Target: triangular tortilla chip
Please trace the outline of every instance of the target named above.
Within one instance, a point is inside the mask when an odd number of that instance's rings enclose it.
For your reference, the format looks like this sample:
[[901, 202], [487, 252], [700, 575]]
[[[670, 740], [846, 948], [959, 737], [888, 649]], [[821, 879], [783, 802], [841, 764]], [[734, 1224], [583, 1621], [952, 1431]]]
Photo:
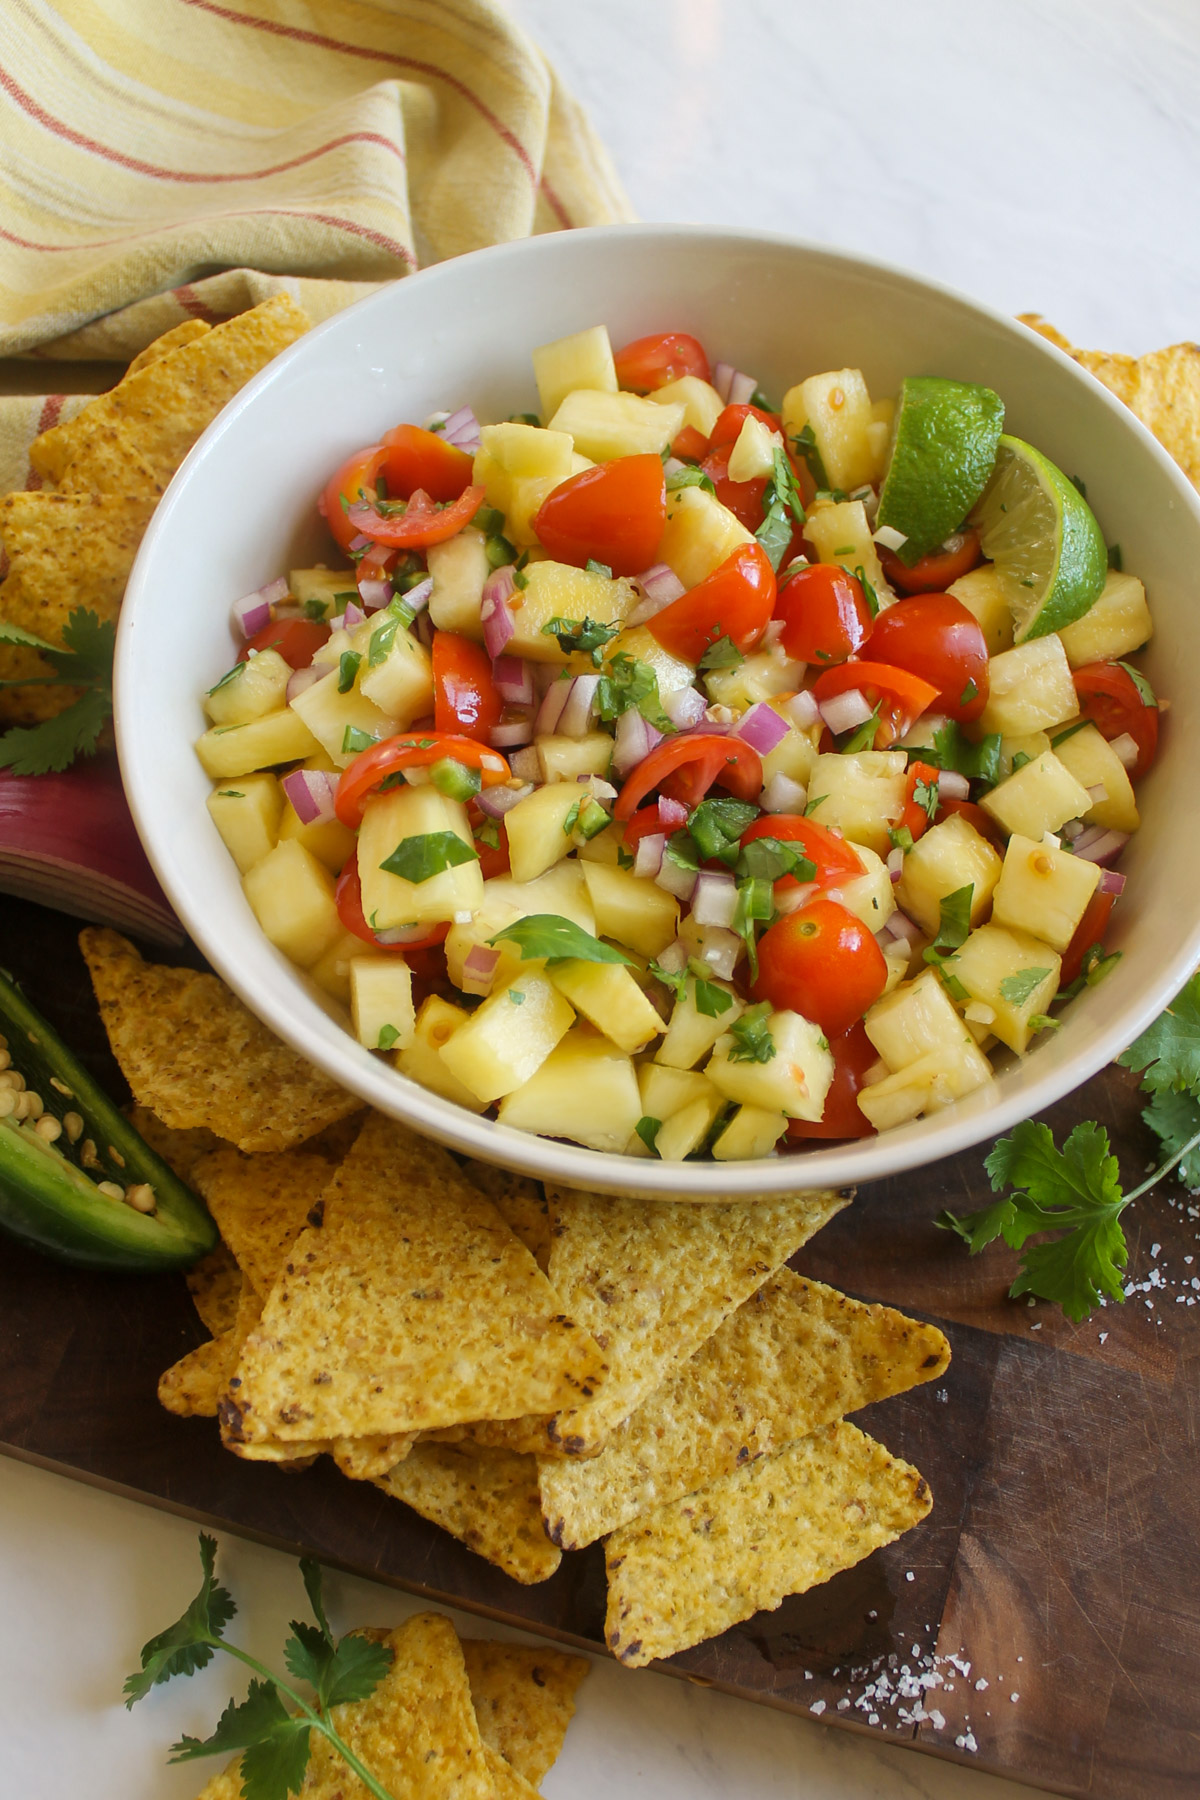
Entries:
[[575, 1708], [575, 1694], [591, 1666], [586, 1658], [541, 1646], [535, 1647], [489, 1639], [462, 1639], [462, 1649], [480, 1733], [484, 1744], [497, 1752], [536, 1788], [557, 1758]]
[[549, 1205], [539, 1184], [526, 1177], [481, 1161], [469, 1160], [464, 1165], [464, 1171], [478, 1188], [492, 1200], [504, 1219], [533, 1255], [543, 1272], [547, 1270], [551, 1245]]
[[838, 1422], [725, 1476], [703, 1490], [650, 1512], [612, 1534], [605, 1543], [608, 1596], [605, 1630], [607, 1642], [620, 1662], [637, 1667], [691, 1646], [824, 1581], [900, 1536], [927, 1515], [932, 1503], [929, 1487], [919, 1472], [851, 1425]]
[[214, 1338], [232, 1327], [236, 1319], [243, 1278], [228, 1247], [222, 1243], [186, 1272], [186, 1282], [198, 1315]]
[[940, 1376], [949, 1363], [949, 1344], [938, 1328], [912, 1320], [887, 1307], [859, 1302], [785, 1269], [729, 1317], [688, 1363], [621, 1425], [595, 1459], [547, 1460], [540, 1464], [539, 1481], [548, 1534], [565, 1549], [579, 1549], [651, 1509], [702, 1488], [724, 1474], [871, 1403]]
[[222, 1237], [251, 1286], [265, 1299], [284, 1268], [288, 1255], [304, 1227], [318, 1217], [331, 1172], [328, 1160], [306, 1148], [247, 1157], [229, 1145], [222, 1145], [193, 1165], [192, 1183], [204, 1199]]
[[546, 1538], [538, 1496], [536, 1463], [533, 1457], [467, 1447], [418, 1442], [406, 1458], [376, 1484], [523, 1584], [533, 1584], [549, 1578], [561, 1562], [561, 1552]]
[[236, 1365], [239, 1346], [232, 1328], [199, 1345], [167, 1370], [159, 1380], [157, 1393], [160, 1404], [167, 1410], [181, 1416], [216, 1417], [220, 1398], [226, 1390], [229, 1377]]
[[124, 1109], [130, 1122], [143, 1138], [180, 1178], [190, 1184], [192, 1170], [198, 1160], [220, 1146], [222, 1139], [209, 1129], [174, 1130], [164, 1124], [149, 1108], [133, 1104]]
[[595, 1398], [549, 1421], [547, 1449], [575, 1455], [595, 1455], [617, 1426], [696, 1352], [721, 1323], [847, 1202], [847, 1196], [824, 1190], [771, 1201], [734, 1205], [654, 1204], [547, 1187], [554, 1214], [554, 1237], [548, 1276], [566, 1311], [592, 1332], [609, 1362], [609, 1377]]
[[244, 1443], [393, 1434], [558, 1408], [577, 1396], [590, 1397], [603, 1373], [604, 1361], [594, 1342], [568, 1317], [529, 1253], [444, 1150], [416, 1138], [397, 1123], [373, 1112], [325, 1193], [323, 1226], [302, 1232], [243, 1352], [236, 1397], [221, 1412], [228, 1439]]
[[197, 319], [185, 319], [146, 346], [128, 365], [125, 376], [130, 376], [174, 350], [178, 349], [206, 335], [213, 328], [207, 322]]
[[361, 1100], [332, 1083], [267, 1030], [215, 976], [144, 962], [133, 945], [114, 931], [88, 928], [79, 937], [112, 1049], [137, 1100], [173, 1129], [207, 1128], [248, 1152], [286, 1149], [361, 1108]]
[[501, 1754], [485, 1744], [483, 1752], [485, 1763], [492, 1786], [493, 1800], [535, 1800], [539, 1790], [526, 1780]]
[[[381, 1640], [393, 1650], [392, 1668], [367, 1699], [334, 1707], [331, 1716], [340, 1737], [389, 1793], [402, 1800], [493, 1800], [493, 1789], [472, 1704], [461, 1648], [450, 1620], [437, 1613], [416, 1614]], [[299, 1800], [350, 1800], [366, 1791], [325, 1737], [314, 1731], [310, 1738], [310, 1756]], [[241, 1800], [240, 1757], [205, 1786], [197, 1800]]]
[[116, 619], [131, 566], [157, 500], [155, 495], [76, 494], [64, 495], [46, 491], [11, 492], [0, 501], [0, 534], [8, 560], [8, 572], [0, 589], [0, 616], [58, 645], [71, 612], [82, 607], [106, 622]]

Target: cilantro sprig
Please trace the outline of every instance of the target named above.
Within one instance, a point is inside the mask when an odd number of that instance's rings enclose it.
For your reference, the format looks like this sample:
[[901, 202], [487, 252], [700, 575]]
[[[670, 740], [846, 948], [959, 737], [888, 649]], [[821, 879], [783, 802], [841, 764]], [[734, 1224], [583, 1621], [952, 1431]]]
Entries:
[[754, 535], [771, 563], [773, 570], [778, 571], [789, 548], [796, 528], [805, 525], [806, 515], [787, 456], [782, 447], [776, 447], [773, 454], [773, 471], [763, 495], [764, 518]]
[[52, 675], [0, 680], [0, 689], [49, 685], [69, 685], [83, 690], [79, 697], [55, 716], [30, 727], [13, 727], [0, 737], [0, 768], [11, 768], [16, 775], [34, 775], [65, 770], [77, 756], [94, 754], [103, 728], [112, 711], [112, 670], [115, 641], [115, 625], [80, 607], [72, 611], [63, 630], [63, 647], [57, 647], [13, 624], [0, 620], [0, 642], [37, 650], [55, 671]]
[[308, 1764], [312, 1731], [321, 1733], [376, 1800], [395, 1800], [341, 1737], [330, 1715], [335, 1706], [368, 1698], [387, 1674], [393, 1655], [388, 1647], [357, 1635], [334, 1639], [323, 1605], [320, 1567], [312, 1558], [301, 1559], [300, 1569], [317, 1624], [294, 1620], [282, 1654], [290, 1675], [313, 1690], [312, 1702], [256, 1658], [224, 1640], [224, 1631], [238, 1610], [231, 1594], [214, 1579], [216, 1540], [202, 1533], [199, 1540], [203, 1577], [200, 1590], [180, 1618], [142, 1647], [140, 1670], [127, 1678], [124, 1687], [127, 1708], [146, 1696], [154, 1686], [205, 1667], [220, 1649], [256, 1672], [243, 1702], [229, 1701], [213, 1733], [206, 1740], [186, 1735], [172, 1746], [171, 1762], [183, 1762], [218, 1753], [243, 1752], [239, 1772], [244, 1800], [284, 1800], [300, 1791]]

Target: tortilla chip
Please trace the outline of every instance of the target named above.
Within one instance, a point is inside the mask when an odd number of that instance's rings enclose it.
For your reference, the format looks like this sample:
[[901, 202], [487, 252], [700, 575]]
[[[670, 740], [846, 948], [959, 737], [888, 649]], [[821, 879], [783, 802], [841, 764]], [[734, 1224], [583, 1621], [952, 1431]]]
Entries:
[[309, 319], [286, 294], [281, 294], [142, 366], [88, 405], [75, 418], [40, 435], [30, 447], [30, 466], [65, 492], [122, 493], [161, 492], [198, 438], [230, 399], [276, 355], [309, 329]]
[[529, 1457], [465, 1446], [417, 1443], [405, 1460], [375, 1484], [443, 1529], [517, 1581], [529, 1585], [549, 1578], [559, 1566], [562, 1554], [545, 1536], [538, 1495], [536, 1461]]
[[[340, 1736], [386, 1790], [400, 1800], [492, 1800], [493, 1789], [472, 1705], [462, 1652], [450, 1620], [436, 1613], [416, 1614], [382, 1639], [393, 1651], [392, 1668], [367, 1699], [334, 1707], [330, 1715]], [[326, 1738], [314, 1731], [310, 1737], [310, 1757], [298, 1800], [348, 1800], [364, 1790]], [[241, 1800], [240, 1757], [206, 1785], [198, 1800]]]
[[303, 1231], [244, 1351], [235, 1396], [221, 1414], [228, 1441], [246, 1443], [397, 1434], [476, 1420], [554, 1410], [577, 1396], [591, 1396], [605, 1365], [597, 1346], [563, 1310], [546, 1278], [491, 1204], [466, 1180], [448, 1153], [371, 1112], [347, 1160], [332, 1176], [325, 1198], [323, 1226]]
[[[0, 687], [0, 727], [15, 725], [30, 726], [56, 716], [83, 694], [81, 688], [53, 684], [44, 686]], [[0, 647], [0, 682], [25, 682], [52, 676], [55, 672], [48, 660], [36, 651], [25, 646], [2, 643]]]
[[493, 1800], [535, 1800], [539, 1790], [531, 1784], [496, 1751], [485, 1744], [483, 1752], [485, 1764], [492, 1785]]
[[186, 1272], [186, 1281], [198, 1316], [214, 1338], [233, 1327], [236, 1319], [242, 1288], [242, 1274], [227, 1246], [222, 1243]]
[[844, 1422], [831, 1425], [723, 1477], [700, 1492], [658, 1508], [612, 1534], [605, 1543], [608, 1596], [605, 1637], [619, 1661], [635, 1668], [689, 1647], [822, 1582], [900, 1536], [927, 1515], [933, 1502], [925, 1478], [874, 1440]]
[[132, 375], [170, 352], [206, 335], [212, 328], [206, 321], [188, 318], [164, 333], [144, 348], [128, 365], [126, 375]]
[[330, 1452], [339, 1470], [350, 1479], [375, 1481], [386, 1475], [409, 1455], [417, 1435], [411, 1433], [387, 1437], [383, 1436], [338, 1439], [333, 1441]]
[[181, 1416], [216, 1417], [219, 1402], [236, 1362], [237, 1347], [232, 1329], [199, 1345], [166, 1371], [159, 1380], [157, 1392], [159, 1401], [165, 1409]]
[[267, 1030], [215, 976], [143, 961], [134, 946], [114, 931], [88, 928], [79, 936], [111, 1046], [136, 1099], [174, 1130], [205, 1127], [246, 1151], [279, 1151], [298, 1143], [362, 1107], [361, 1101], [332, 1083]]
[[164, 1124], [149, 1108], [133, 1104], [124, 1109], [130, 1122], [147, 1143], [182, 1180], [190, 1184], [192, 1171], [198, 1160], [217, 1148], [222, 1141], [215, 1133], [205, 1128], [174, 1130]]
[[651, 1395], [592, 1460], [543, 1460], [538, 1476], [548, 1535], [564, 1549], [580, 1549], [647, 1511], [702, 1488], [727, 1473], [861, 1407], [941, 1375], [949, 1363], [949, 1343], [936, 1327], [913, 1321], [887, 1307], [861, 1303], [785, 1269], [735, 1312], [668, 1383]]
[[848, 1202], [845, 1195], [824, 1191], [741, 1205], [663, 1205], [550, 1188], [546, 1189], [554, 1210], [554, 1238], [548, 1275], [564, 1309], [593, 1335], [609, 1362], [609, 1376], [596, 1397], [548, 1422], [546, 1449], [574, 1455], [595, 1455], [618, 1425], [690, 1358], [732, 1312]]
[[469, 1160], [464, 1164], [464, 1171], [475, 1185], [492, 1200], [510, 1228], [526, 1246], [543, 1272], [547, 1270], [551, 1245], [551, 1233], [549, 1205], [539, 1184], [526, 1177], [481, 1161]]
[[1074, 355], [1074, 347], [1058, 328], [1037, 313], [1022, 313], [1017, 315], [1018, 320], [1047, 339], [1057, 347], [1070, 354]]
[[586, 1658], [551, 1649], [491, 1640], [462, 1639], [462, 1649], [481, 1739], [536, 1788], [557, 1758], [575, 1708], [575, 1694], [591, 1666]]
[[58, 645], [71, 612], [82, 607], [106, 622], [116, 619], [132, 563], [156, 503], [156, 495], [61, 494], [45, 491], [12, 492], [0, 500], [0, 534], [10, 567], [0, 590], [0, 615], [50, 642]]
[[249, 1158], [229, 1145], [222, 1145], [195, 1163], [192, 1178], [243, 1274], [264, 1300], [275, 1284], [300, 1233], [318, 1212], [331, 1175], [329, 1162], [304, 1148]]

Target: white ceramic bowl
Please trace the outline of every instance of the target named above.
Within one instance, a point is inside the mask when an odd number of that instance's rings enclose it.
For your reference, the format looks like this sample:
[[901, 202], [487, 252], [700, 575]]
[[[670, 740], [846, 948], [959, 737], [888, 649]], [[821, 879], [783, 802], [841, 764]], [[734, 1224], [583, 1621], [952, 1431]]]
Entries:
[[[159, 506], [138, 557], [121, 614], [116, 673], [118, 748], [133, 815], [162, 885], [194, 940], [248, 1007], [298, 1051], [373, 1106], [462, 1151], [576, 1187], [687, 1199], [744, 1198], [884, 1177], [963, 1149], [1046, 1107], [1096, 1072], [1148, 1024], [1200, 960], [1200, 833], [1187, 824], [1197, 788], [1186, 745], [1200, 746], [1200, 692], [1186, 672], [1200, 669], [1200, 614], [1194, 591], [1200, 560], [1200, 503], [1177, 467], [1128, 411], [1066, 357], [1024, 327], [910, 274], [781, 238], [694, 227], [633, 227], [563, 233], [492, 248], [406, 279], [327, 322], [279, 357], [227, 408], [194, 448]], [[755, 376], [774, 395], [814, 370], [860, 365], [874, 394], [893, 394], [903, 374], [936, 374], [993, 385], [1006, 401], [1006, 429], [1034, 442], [1067, 472], [1081, 476], [1105, 533], [1146, 584], [1158, 632], [1144, 663], [1153, 682], [1172, 702], [1158, 765], [1140, 792], [1144, 823], [1122, 862], [1130, 880], [1111, 937], [1125, 954], [1113, 974], [1069, 1007], [1061, 1030], [954, 1109], [872, 1139], [747, 1164], [674, 1164], [602, 1154], [483, 1121], [402, 1077], [353, 1041], [335, 1007], [262, 937], [204, 805], [209, 783], [191, 749], [203, 726], [199, 695], [232, 660], [229, 603], [322, 547], [313, 502], [331, 467], [395, 423], [470, 402], [484, 421], [537, 405], [529, 357], [533, 347], [602, 320], [616, 344], [657, 329], [681, 328]]]

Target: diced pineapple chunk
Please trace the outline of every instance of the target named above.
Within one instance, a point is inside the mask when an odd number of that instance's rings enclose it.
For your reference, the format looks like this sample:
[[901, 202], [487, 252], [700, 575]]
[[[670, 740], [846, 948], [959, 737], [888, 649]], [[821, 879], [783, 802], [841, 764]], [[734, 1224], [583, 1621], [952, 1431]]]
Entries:
[[543, 428], [517, 422], [505, 422], [481, 427], [481, 449], [477, 454], [474, 475], [475, 483], [485, 485], [487, 503], [507, 512], [511, 478], [547, 478], [559, 483], [570, 475], [573, 446], [569, 431]]
[[292, 961], [305, 969], [317, 961], [342, 931], [334, 899], [334, 883], [329, 871], [297, 842], [280, 842], [243, 877], [243, 890], [266, 937]]
[[398, 723], [355, 686], [339, 694], [339, 673], [334, 670], [296, 696], [289, 705], [293, 714], [307, 726], [313, 739], [323, 747], [339, 767], [347, 767], [358, 753], [356, 749], [345, 749], [347, 731], [365, 733], [370, 740], [377, 741], [395, 734]]
[[[512, 1093], [530, 1079], [571, 1027], [575, 1012], [546, 976], [531, 970], [519, 973], [511, 982], [491, 995], [468, 1020], [443, 1046], [440, 1054], [449, 1071], [482, 1101], [490, 1102]], [[570, 1110], [578, 1115], [581, 1090], [575, 1089]]]
[[878, 486], [885, 476], [890, 452], [891, 437], [894, 423], [895, 401], [892, 397], [871, 403], [871, 421], [867, 428], [867, 436], [874, 462], [873, 472], [870, 478], [873, 484]]
[[773, 474], [775, 451], [783, 446], [780, 436], [752, 413], [748, 413], [730, 453], [728, 463], [728, 479], [739, 482], [770, 478]]
[[[716, 1115], [711, 1114], [705, 1101], [699, 1099], [687, 1104], [662, 1122], [654, 1140], [654, 1149], [661, 1161], [679, 1162], [701, 1148]], [[718, 1111], [723, 1102], [718, 1094]]]
[[782, 410], [783, 425], [789, 436], [796, 436], [806, 424], [810, 425], [830, 487], [849, 491], [875, 479], [877, 459], [869, 431], [872, 421], [872, 405], [863, 375], [858, 369], [842, 369], [807, 378], [785, 394]]
[[989, 923], [972, 932], [954, 958], [953, 973], [973, 1001], [989, 1010], [992, 1016], [984, 1022], [989, 1030], [1015, 1053], [1024, 1054], [1029, 1040], [1031, 1018], [1046, 1014], [1059, 985], [1061, 962], [1057, 954], [1036, 938]]
[[662, 454], [682, 427], [685, 408], [680, 404], [658, 404], [626, 392], [604, 393], [579, 388], [565, 396], [550, 422], [551, 430], [568, 433], [579, 451], [599, 464], [634, 454]]
[[653, 881], [635, 875], [629, 870], [593, 861], [580, 864], [595, 913], [597, 932], [646, 957], [655, 957], [673, 941], [678, 929], [679, 902]]
[[877, 1130], [882, 1131], [907, 1123], [921, 1115], [939, 1111], [988, 1082], [993, 1074], [987, 1059], [964, 1030], [965, 1042], [957, 1047], [934, 1050], [904, 1068], [861, 1090], [857, 1096], [858, 1107]]
[[1084, 789], [1104, 788], [1104, 797], [1092, 798], [1089, 792], [1088, 806], [1081, 816], [1088, 822], [1108, 829], [1131, 833], [1139, 828], [1140, 820], [1133, 788], [1128, 773], [1111, 747], [1094, 725], [1089, 724], [1060, 741], [1056, 754]]
[[709, 437], [725, 405], [715, 388], [697, 376], [685, 376], [667, 383], [647, 396], [653, 402], [664, 405], [684, 405], [684, 425], [699, 431], [705, 438]]
[[581, 860], [602, 863], [612, 867], [618, 865], [624, 841], [624, 824], [616, 821], [579, 847], [578, 855]]
[[888, 973], [883, 991], [884, 995], [890, 994], [908, 975], [913, 958], [913, 949], [904, 938], [893, 938], [884, 943], [882, 947]]
[[1110, 569], [1104, 588], [1089, 610], [1078, 620], [1064, 628], [1059, 633], [1070, 667], [1078, 668], [1097, 661], [1118, 660], [1128, 656], [1149, 640], [1154, 629], [1142, 582], [1132, 575]]
[[957, 1049], [971, 1044], [970, 1034], [952, 1004], [936, 972], [926, 968], [913, 980], [901, 985], [875, 1003], [864, 1016], [865, 1032], [891, 1072], [903, 1070], [930, 1054], [952, 1053]]
[[691, 1069], [699, 1062], [744, 1011], [744, 1005], [726, 983], [709, 983], [727, 997], [729, 1005], [718, 1014], [699, 1010], [696, 1001], [696, 980], [688, 976], [684, 990], [674, 1005], [666, 1034], [656, 1053], [655, 1060], [668, 1067], [681, 1070]]
[[960, 814], [953, 814], [924, 833], [906, 856], [895, 896], [900, 908], [912, 918], [931, 939], [940, 930], [940, 903], [944, 898], [971, 884], [973, 890], [969, 916], [973, 926], [986, 916], [1002, 867], [1001, 858], [989, 842]]
[[395, 729], [404, 730], [415, 720], [430, 713], [433, 707], [433, 677], [430, 651], [406, 629], [397, 629], [388, 643], [387, 625], [378, 619], [368, 620], [352, 633], [352, 649], [364, 658], [358, 670], [357, 685], [361, 695], [395, 723]]
[[1061, 639], [1052, 633], [1028, 641], [992, 657], [989, 662], [989, 696], [978, 725], [982, 732], [1015, 735], [1057, 727], [1077, 712], [1078, 700]]
[[1041, 838], [1046, 832], [1055, 832], [1068, 820], [1083, 817], [1090, 805], [1089, 795], [1067, 766], [1051, 750], [1047, 750], [994, 787], [981, 801], [983, 809], [1000, 824], [1007, 835], [1017, 831], [1030, 838]]
[[[951, 584], [947, 591], [975, 617], [983, 632], [989, 656], [994, 656], [1012, 648], [1014, 632], [1014, 586], [994, 564], [983, 563]], [[1020, 589], [1015, 589], [1016, 599], [1020, 598]]]
[[1050, 737], [1046, 732], [1037, 731], [1031, 733], [1002, 737], [999, 755], [999, 767], [1002, 777], [1014, 772], [1014, 763], [1020, 755], [1030, 762], [1052, 748]]
[[397, 789], [374, 797], [366, 803], [359, 837], [358, 860], [364, 916], [373, 930], [381, 931], [414, 924], [453, 920], [458, 912], [473, 912], [481, 903], [484, 889], [478, 858], [451, 865], [421, 882], [413, 882], [382, 867], [406, 838], [452, 833], [468, 846], [474, 845], [464, 805], [447, 798], [429, 784]]
[[350, 965], [351, 1009], [354, 1031], [359, 1043], [370, 1049], [407, 1048], [415, 1039], [415, 1013], [412, 992], [412, 973], [401, 957], [382, 958], [368, 954], [354, 959]]
[[888, 829], [898, 823], [903, 813], [908, 759], [902, 751], [866, 751], [846, 754], [827, 753], [817, 756], [808, 781], [810, 814], [822, 825], [839, 830], [856, 845], [864, 845], [884, 857], [890, 848]]
[[577, 1011], [623, 1051], [633, 1054], [641, 1050], [664, 1029], [660, 1016], [625, 965], [570, 959], [548, 966], [547, 973], [552, 982], [566, 997]]
[[718, 1039], [706, 1068], [707, 1075], [724, 1095], [737, 1102], [816, 1123], [821, 1117], [835, 1068], [829, 1045], [817, 1025], [794, 1012], [785, 1010], [772, 1012], [766, 1022], [776, 1052], [766, 1063], [736, 1060], [736, 1041], [729, 1033]]
[[749, 1105], [739, 1107], [714, 1143], [712, 1153], [716, 1161], [753, 1160], [768, 1156], [787, 1128], [788, 1120], [786, 1114]]
[[641, 1116], [637, 1079], [633, 1063], [606, 1039], [582, 1026], [569, 1032], [529, 1079], [507, 1095], [498, 1112], [498, 1122], [543, 1135], [569, 1138], [597, 1151], [624, 1151]]
[[430, 546], [427, 552], [427, 565], [433, 584], [429, 605], [429, 615], [434, 625], [482, 643], [484, 634], [481, 613], [482, 590], [490, 571], [484, 534], [473, 527], [467, 527], [443, 543]]
[[1100, 866], [1015, 833], [1007, 846], [1001, 877], [993, 897], [993, 923], [1031, 933], [1060, 952], [1065, 951], [1101, 878]]
[[780, 695], [795, 695], [803, 675], [804, 665], [789, 658], [781, 646], [747, 656], [738, 666], [709, 671], [704, 674], [705, 687], [712, 701], [739, 710], [758, 702], [772, 699]]
[[208, 811], [240, 873], [244, 874], [267, 854], [277, 841], [284, 800], [277, 778], [269, 773], [243, 776], [236, 787], [218, 785], [207, 798]]
[[868, 580], [882, 596], [890, 596], [891, 590], [884, 576], [863, 501], [845, 501], [813, 507], [809, 513], [804, 535], [815, 549], [820, 562], [844, 567], [854, 574], [861, 568]]
[[335, 818], [319, 823], [303, 825], [290, 802], [285, 802], [279, 822], [278, 838], [296, 840], [336, 875], [354, 852], [356, 841], [354, 834]]
[[441, 1050], [454, 1034], [469, 1022], [471, 1014], [437, 996], [431, 996], [426, 999], [417, 1015], [412, 1043], [396, 1052], [393, 1059], [397, 1070], [424, 1087], [476, 1113], [483, 1111], [489, 1102], [481, 1100], [452, 1074], [441, 1056]]
[[506, 654], [544, 663], [564, 664], [568, 661], [555, 636], [543, 628], [556, 619], [592, 620], [618, 626], [635, 604], [635, 591], [628, 582], [547, 559], [531, 563], [525, 571], [527, 586], [514, 592], [509, 602], [516, 629], [506, 648]]
[[511, 477], [504, 534], [513, 545], [520, 549], [532, 549], [540, 543], [534, 522], [546, 498], [561, 484], [552, 477]]
[[[807, 788], [818, 756], [817, 743], [820, 728], [812, 732], [803, 732], [790, 725], [787, 735], [762, 759], [764, 787], [777, 774], [782, 774]], [[782, 704], [772, 703], [774, 710], [785, 716]]]
[[692, 665], [673, 655], [662, 646], [645, 625], [625, 628], [604, 648], [605, 660], [610, 663], [621, 653], [644, 663], [652, 669], [657, 679], [660, 696], [679, 691], [692, 685], [695, 673]]
[[288, 576], [288, 586], [291, 596], [304, 610], [306, 616], [328, 620], [343, 613], [347, 602], [359, 603], [355, 573], [350, 570], [318, 566], [307, 569], [292, 569]]
[[504, 816], [512, 873], [517, 882], [529, 882], [542, 874], [572, 851], [573, 811], [580, 805], [581, 795], [575, 782], [561, 782], [535, 789]]
[[244, 725], [211, 727], [196, 743], [196, 752], [206, 772], [215, 780], [222, 781], [281, 764], [303, 759], [319, 748], [316, 738], [296, 712], [287, 707]]
[[863, 875], [840, 881], [837, 885], [823, 890], [823, 897], [840, 903], [873, 933], [880, 931], [896, 909], [894, 886], [886, 864], [874, 851], [863, 845], [856, 845], [856, 852], [865, 869]]
[[531, 354], [542, 414], [550, 420], [568, 394], [578, 389], [617, 393], [618, 383], [608, 329], [603, 325], [597, 325], [538, 347]]
[[204, 698], [204, 709], [215, 725], [245, 724], [285, 705], [287, 685], [293, 670], [276, 651], [268, 648], [235, 664]]
[[710, 1123], [715, 1119], [725, 1102], [723, 1097], [703, 1073], [693, 1069], [677, 1069], [655, 1061], [642, 1062], [638, 1070], [639, 1089], [643, 1115], [662, 1121], [697, 1101], [703, 1101], [710, 1109]]
[[588, 775], [607, 776], [613, 752], [613, 738], [607, 732], [596, 730], [576, 739], [555, 734], [539, 736], [535, 741], [543, 782], [550, 784], [564, 782], [574, 784], [582, 777]]
[[464, 966], [471, 949], [479, 945], [494, 948], [499, 954], [492, 986], [503, 986], [530, 962], [523, 958], [520, 946], [506, 938], [492, 946], [491, 939], [518, 919], [537, 914], [553, 914], [567, 919], [594, 936], [597, 923], [578, 861], [561, 862], [531, 882], [522, 883], [506, 875], [485, 881], [482, 901], [469, 922], [454, 923], [444, 944], [450, 981], [462, 988], [464, 984]]
[[350, 1003], [350, 965], [354, 959], [368, 954], [368, 948], [364, 941], [351, 933], [343, 931], [309, 968], [309, 976], [318, 986], [348, 1007]]
[[656, 558], [669, 565], [687, 590], [696, 586], [724, 562], [743, 544], [753, 542], [753, 536], [741, 522], [711, 494], [699, 486], [678, 488], [667, 495], [666, 521]]

